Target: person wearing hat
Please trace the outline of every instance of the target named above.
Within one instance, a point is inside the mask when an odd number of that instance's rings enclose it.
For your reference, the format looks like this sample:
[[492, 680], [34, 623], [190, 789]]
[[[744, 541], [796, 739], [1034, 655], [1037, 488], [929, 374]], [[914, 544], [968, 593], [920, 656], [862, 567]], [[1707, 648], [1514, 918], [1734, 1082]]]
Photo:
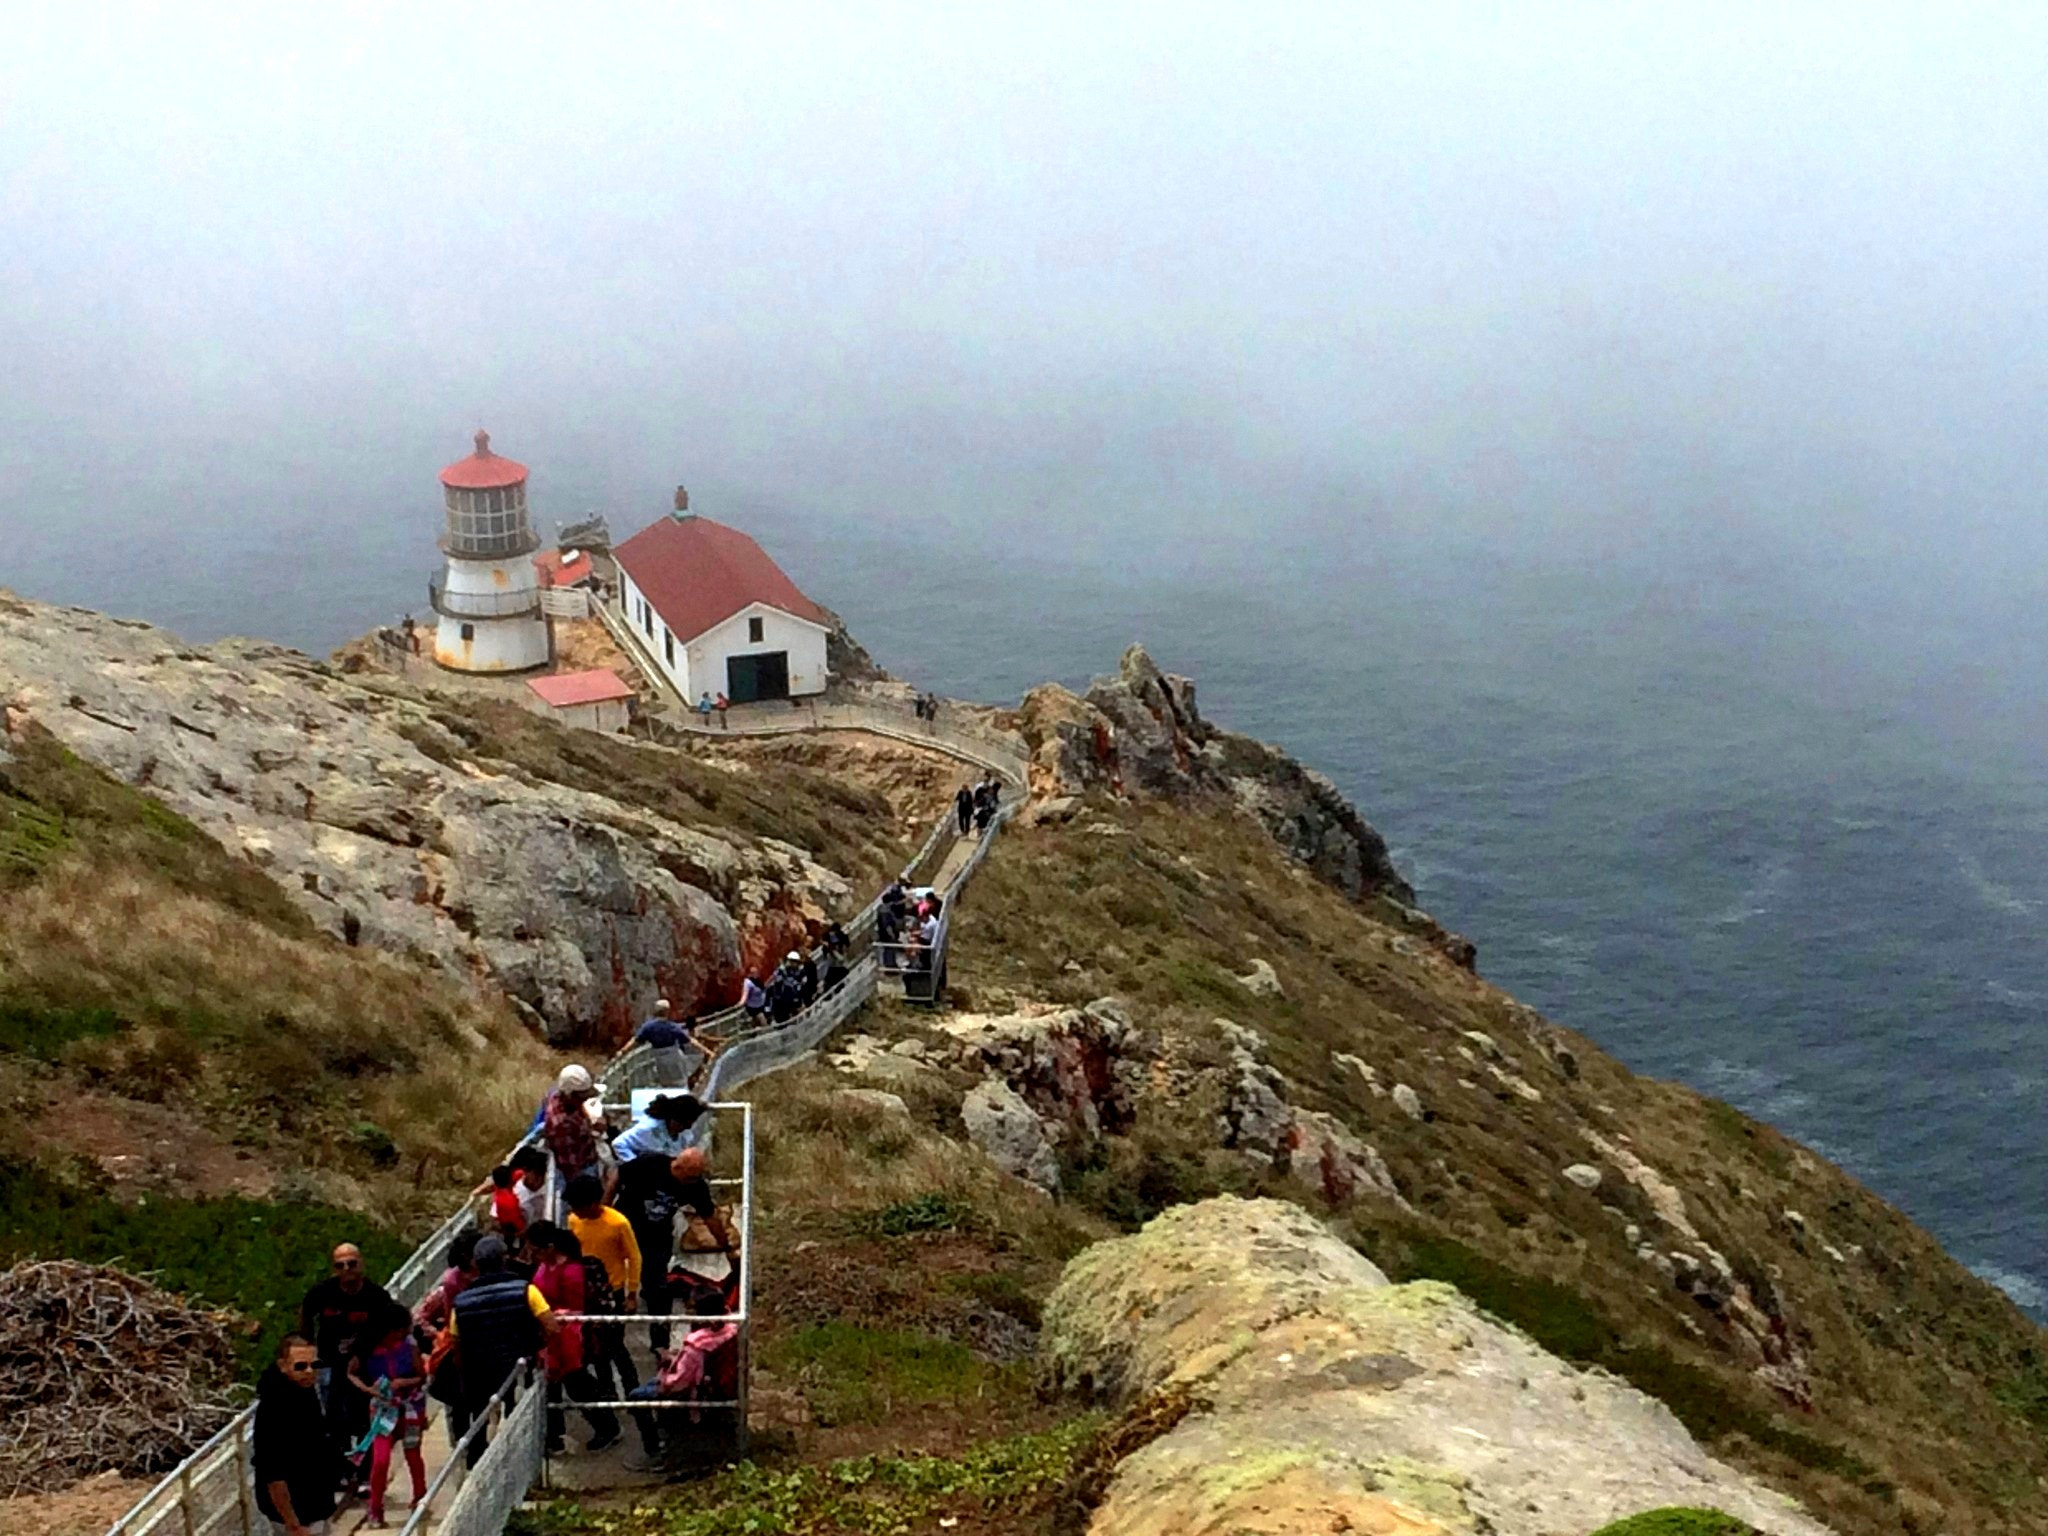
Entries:
[[597, 1130], [588, 1107], [597, 1096], [597, 1087], [586, 1067], [574, 1063], [562, 1069], [554, 1089], [543, 1106], [541, 1139], [554, 1157], [556, 1177], [562, 1185], [583, 1174], [599, 1174], [601, 1161]]
[[[449, 1414], [450, 1443], [458, 1439], [522, 1361], [540, 1362], [543, 1345], [555, 1335], [559, 1326], [543, 1294], [522, 1275], [507, 1268], [508, 1249], [502, 1239], [492, 1234], [478, 1241], [472, 1258], [479, 1275], [454, 1300], [448, 1330], [455, 1339], [461, 1360], [462, 1400]], [[485, 1449], [485, 1437], [479, 1434], [468, 1452], [468, 1465], [475, 1468]]]

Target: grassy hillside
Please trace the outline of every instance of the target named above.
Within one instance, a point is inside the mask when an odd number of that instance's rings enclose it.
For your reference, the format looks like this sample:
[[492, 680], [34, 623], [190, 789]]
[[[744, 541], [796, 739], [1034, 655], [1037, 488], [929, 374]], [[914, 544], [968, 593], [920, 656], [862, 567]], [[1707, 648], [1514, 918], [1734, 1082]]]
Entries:
[[[1107, 993], [1128, 999], [1135, 1017], [1195, 1058], [1218, 1055], [1218, 1015], [1260, 1031], [1295, 1103], [1336, 1114], [1381, 1152], [1413, 1212], [1364, 1196], [1335, 1212], [1362, 1248], [1394, 1276], [1448, 1279], [1561, 1355], [1611, 1369], [1661, 1398], [1714, 1449], [1785, 1487], [1842, 1529], [2038, 1530], [2048, 1525], [2044, 1336], [2003, 1294], [1966, 1271], [1909, 1221], [1828, 1162], [1725, 1105], [1672, 1085], [1634, 1077], [1586, 1041], [1555, 1030], [1406, 933], [1398, 910], [1364, 911], [1309, 877], [1243, 820], [1173, 807], [1100, 804], [1073, 823], [1006, 836], [963, 904], [956, 932], [954, 983], [980, 1007], [1035, 997], [1076, 1004]], [[1176, 1199], [1256, 1186], [1315, 1203], [1301, 1188], [1220, 1149], [1215, 1103], [1166, 1094], [1144, 1101], [1131, 1136], [1111, 1142], [1069, 1186], [1105, 1216], [1129, 1226]], [[1679, 1194], [1686, 1218], [1781, 1319], [1783, 1347], [1804, 1363], [1811, 1403], [1765, 1386], [1735, 1330], [1636, 1249], [1686, 1247], [1659, 1219], [1656, 1174]], [[1409, 1084], [1425, 1114], [1413, 1119], [1335, 1054], [1359, 1056], [1386, 1086]], [[1276, 966], [1285, 995], [1259, 997], [1235, 980], [1257, 956]], [[1652, 1170], [1644, 1188], [1620, 1178], [1589, 1135]], [[1607, 1165], [1601, 1188], [1588, 1192], [1561, 1176], [1574, 1163]]]
[[0, 1104], [0, 1261], [33, 1255], [115, 1260], [270, 1325], [290, 1310], [336, 1240], [357, 1238], [381, 1271], [407, 1251], [404, 1233], [440, 1216], [522, 1125], [552, 1060], [501, 1008], [445, 977], [317, 935], [275, 887], [149, 796], [120, 785], [31, 729], [0, 764]]

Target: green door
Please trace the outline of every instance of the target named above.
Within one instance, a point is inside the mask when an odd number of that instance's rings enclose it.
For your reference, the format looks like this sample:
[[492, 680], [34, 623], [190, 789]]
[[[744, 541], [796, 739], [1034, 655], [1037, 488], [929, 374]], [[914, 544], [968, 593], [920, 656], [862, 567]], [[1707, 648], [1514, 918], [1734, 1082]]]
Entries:
[[787, 698], [789, 694], [787, 651], [728, 657], [727, 666], [728, 676], [727, 697], [735, 704]]

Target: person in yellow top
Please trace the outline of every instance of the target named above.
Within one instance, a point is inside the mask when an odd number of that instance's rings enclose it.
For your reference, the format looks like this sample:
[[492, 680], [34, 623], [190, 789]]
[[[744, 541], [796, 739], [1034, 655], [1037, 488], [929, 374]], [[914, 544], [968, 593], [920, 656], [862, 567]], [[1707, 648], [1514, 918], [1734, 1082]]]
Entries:
[[629, 1219], [619, 1211], [606, 1205], [602, 1183], [595, 1175], [585, 1175], [571, 1181], [564, 1193], [571, 1210], [567, 1225], [580, 1242], [584, 1255], [601, 1261], [613, 1291], [621, 1298], [623, 1311], [637, 1310], [641, 1279], [641, 1250]]
[[[564, 1193], [571, 1210], [566, 1224], [579, 1242], [585, 1259], [598, 1259], [619, 1302], [620, 1312], [638, 1311], [642, 1254], [630, 1222], [621, 1212], [606, 1205], [603, 1184], [597, 1176], [586, 1174], [571, 1180]], [[625, 1396], [640, 1384], [639, 1373], [625, 1342], [625, 1328], [619, 1324], [592, 1324], [585, 1326], [586, 1361], [607, 1395]], [[615, 1369], [619, 1387], [616, 1395], [611, 1388]]]

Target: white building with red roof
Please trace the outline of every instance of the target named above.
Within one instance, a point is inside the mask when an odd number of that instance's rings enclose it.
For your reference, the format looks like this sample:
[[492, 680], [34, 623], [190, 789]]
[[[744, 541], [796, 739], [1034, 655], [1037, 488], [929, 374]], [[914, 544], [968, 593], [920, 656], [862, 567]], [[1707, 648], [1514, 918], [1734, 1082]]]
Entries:
[[723, 694], [734, 704], [823, 693], [827, 680], [826, 653], [829, 619], [747, 534], [687, 511], [687, 495], [678, 489], [677, 510], [614, 548], [622, 613], [649, 656], [685, 702]]
[[435, 659], [443, 668], [470, 673], [511, 673], [547, 665], [551, 655], [551, 639], [532, 556], [538, 545], [527, 514], [527, 466], [491, 452], [488, 433], [478, 430], [473, 454], [444, 467], [440, 477], [444, 490], [446, 568], [440, 579], [429, 583], [429, 597], [436, 614]]

